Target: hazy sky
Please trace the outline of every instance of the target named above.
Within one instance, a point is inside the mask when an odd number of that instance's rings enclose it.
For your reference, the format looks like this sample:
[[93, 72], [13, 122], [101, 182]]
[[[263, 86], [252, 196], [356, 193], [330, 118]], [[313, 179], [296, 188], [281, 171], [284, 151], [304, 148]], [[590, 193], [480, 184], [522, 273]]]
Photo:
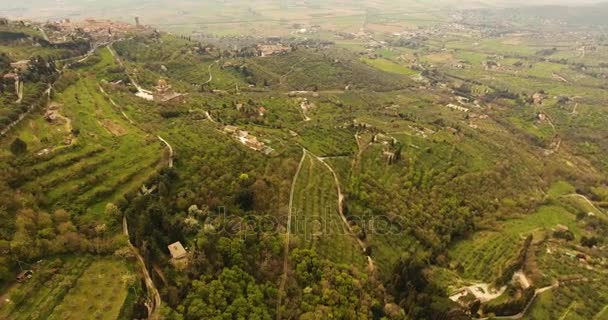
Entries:
[[314, 16], [330, 15], [345, 16], [362, 13], [368, 10], [385, 13], [410, 11], [414, 13], [437, 10], [450, 10], [464, 8], [524, 6], [554, 4], [581, 5], [608, 1], [596, 0], [305, 0], [144, 0], [0, 0], [0, 16], [16, 19], [49, 20], [64, 18], [78, 19], [87, 18], [106, 18], [131, 22], [135, 16], [139, 16], [147, 24], [157, 24], [183, 22], [188, 23], [210, 21], [231, 21], [257, 17], [270, 19], [281, 18], [290, 19], [305, 18], [305, 15]]

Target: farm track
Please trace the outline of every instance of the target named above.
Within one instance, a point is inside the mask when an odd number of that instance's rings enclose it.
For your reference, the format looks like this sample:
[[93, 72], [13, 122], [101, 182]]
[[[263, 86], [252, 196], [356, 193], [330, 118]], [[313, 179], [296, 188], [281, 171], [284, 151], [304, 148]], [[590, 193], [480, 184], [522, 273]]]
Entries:
[[148, 293], [152, 296], [152, 300], [146, 304], [148, 311], [148, 319], [154, 320], [159, 319], [158, 311], [162, 301], [159, 292], [150, 276], [146, 266], [145, 262], [138, 249], [131, 242], [128, 229], [128, 225], [127, 221], [126, 216], [123, 216], [123, 233], [127, 238], [129, 247], [130, 247], [132, 252], [136, 255], [138, 261], [141, 267]]
[[[340, 215], [342, 221], [349, 232], [356, 240], [362, 251], [365, 254], [367, 247], [365, 243], [358, 237], [352, 228], [348, 220], [344, 214], [343, 205], [344, 196], [342, 192], [341, 186], [337, 174], [331, 166], [321, 157], [315, 155], [311, 152], [305, 149], [305, 152], [310, 154], [314, 158], [318, 160], [328, 168], [332, 175], [335, 183], [338, 195], [338, 211]], [[370, 255], [366, 255], [368, 263], [368, 267], [370, 271], [375, 271], [375, 265], [373, 260]]]
[[123, 108], [116, 103], [115, 102], [106, 92], [101, 86], [102, 85], [98, 85], [99, 90], [110, 102], [114, 107], [118, 109], [118, 110], [121, 114], [130, 124], [135, 125], [134, 121], [130, 119], [126, 113], [124, 112]]
[[213, 75], [211, 71], [212, 66], [218, 64], [219, 62], [219, 60], [216, 60], [213, 64], [209, 65], [208, 70], [209, 75], [209, 79], [205, 82], [202, 84], [205, 85], [211, 83], [211, 82], [213, 79]]
[[123, 62], [118, 55], [114, 50], [111, 43], [107, 47], [111, 55], [115, 58], [119, 65], [125, 69], [125, 73], [129, 79], [131, 83], [135, 86], [138, 91], [141, 92], [143, 91], [142, 87], [138, 84], [127, 70], [127, 69]]
[[165, 144], [169, 151], [169, 159], [168, 166], [169, 168], [173, 168], [173, 162], [174, 152], [172, 146], [164, 139], [160, 136], [157, 136], [159, 140]]
[[306, 150], [302, 149], [303, 154], [293, 178], [290, 193], [287, 224], [286, 231], [286, 236], [284, 250], [283, 275], [279, 286], [278, 293], [279, 291], [276, 312], [277, 316], [276, 319], [280, 320], [282, 316], [280, 308], [282, 304], [282, 297], [287, 279], [288, 267], [288, 260], [290, 239], [291, 229], [291, 223], [293, 211], [293, 202], [296, 185], [298, 176], [303, 166], [306, 155]]
[[585, 196], [580, 194], [574, 193], [575, 194], [570, 194], [562, 196], [563, 197], [576, 197], [582, 199], [587, 203], [594, 209], [599, 213], [605, 216], [606, 216], [606, 213], [602, 210], [601, 210], [590, 200]]
[[289, 75], [290, 74], [295, 71], [295, 68], [303, 63], [307, 58], [305, 57], [290, 67], [290, 69], [284, 75], [280, 76], [279, 81], [279, 86], [282, 86]]
[[600, 316], [607, 311], [608, 311], [608, 305], [607, 305], [601, 310], [595, 315], [597, 316], [594, 316], [593, 320], [600, 320]]

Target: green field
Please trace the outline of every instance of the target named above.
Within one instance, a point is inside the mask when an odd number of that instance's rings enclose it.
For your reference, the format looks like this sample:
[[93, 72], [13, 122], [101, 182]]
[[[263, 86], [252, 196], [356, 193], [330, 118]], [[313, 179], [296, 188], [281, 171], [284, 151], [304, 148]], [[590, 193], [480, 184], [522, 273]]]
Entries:
[[130, 268], [126, 262], [120, 259], [89, 256], [71, 257], [51, 258], [33, 266], [34, 276], [25, 282], [15, 284], [2, 296], [12, 302], [4, 303], [0, 308], [0, 317], [4, 319], [101, 319], [117, 319], [130, 287], [136, 284], [136, 274]]
[[383, 71], [404, 75], [410, 76], [416, 74], [416, 72], [406, 67], [387, 59], [381, 58], [376, 59], [362, 58], [362, 61], [370, 65]]
[[454, 261], [462, 265], [464, 271], [462, 275], [465, 279], [491, 281], [497, 277], [502, 269], [510, 260], [516, 256], [526, 236], [531, 234], [536, 238], [541, 238], [550, 233], [551, 229], [560, 224], [568, 226], [577, 238], [580, 233], [574, 215], [560, 206], [546, 206], [540, 208], [537, 212], [514, 220], [505, 221], [503, 227], [495, 231], [483, 231], [478, 233], [471, 238], [457, 243], [450, 251]]
[[295, 236], [295, 241], [305, 248], [314, 248], [320, 256], [336, 263], [363, 266], [365, 262], [364, 255], [354, 237], [345, 226], [338, 211], [338, 196], [336, 186], [332, 174], [324, 164], [309, 153], [307, 153], [303, 166], [297, 178], [293, 207], [292, 226], [292, 232]]
[[136, 279], [136, 274], [129, 270], [123, 261], [111, 259], [105, 260], [98, 260], [94, 262], [84, 271], [82, 276], [77, 280], [74, 287], [66, 294], [62, 303], [55, 308], [48, 319], [89, 319], [92, 317], [96, 319], [117, 319], [128, 293], [129, 286], [133, 284]]

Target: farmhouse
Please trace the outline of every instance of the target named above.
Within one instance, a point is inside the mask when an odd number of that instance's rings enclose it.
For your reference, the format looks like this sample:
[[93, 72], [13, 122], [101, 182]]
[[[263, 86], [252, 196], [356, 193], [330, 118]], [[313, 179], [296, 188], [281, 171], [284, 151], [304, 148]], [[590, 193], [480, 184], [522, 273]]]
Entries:
[[546, 98], [546, 96], [544, 92], [538, 92], [533, 94], [532, 99], [534, 104], [541, 105]]
[[183, 97], [183, 94], [177, 93], [173, 90], [171, 85], [169, 84], [167, 80], [163, 79], [159, 79], [155, 88], [154, 100], [163, 102], [167, 102], [173, 100]]
[[17, 275], [16, 279], [18, 282], [22, 282], [28, 279], [31, 279], [33, 275], [33, 270], [25, 270], [23, 271]]
[[286, 45], [280, 44], [259, 44], [258, 43], [257, 48], [261, 57], [265, 57], [275, 55], [287, 53], [291, 52], [291, 47]]
[[256, 136], [250, 136], [246, 138], [245, 138], [242, 140], [241, 141], [247, 146], [257, 151], [261, 150], [264, 146], [264, 143], [259, 141]]
[[30, 63], [30, 60], [23, 60], [11, 63], [10, 64], [11, 68], [18, 72], [21, 72], [26, 71]]
[[266, 146], [264, 142], [258, 140], [256, 136], [249, 134], [249, 132], [245, 130], [242, 130], [235, 126], [229, 125], [223, 126], [223, 131], [227, 134], [231, 135], [236, 138], [239, 142], [248, 147], [256, 151], [261, 151], [267, 155], [271, 154], [274, 150], [270, 147]]
[[233, 134], [237, 132], [238, 128], [236, 126], [230, 125], [226, 125], [223, 130], [227, 133], [229, 134]]
[[172, 257], [172, 260], [180, 260], [186, 258], [187, 254], [187, 252], [181, 243], [181, 242], [178, 241], [168, 246], [168, 248]]
[[19, 79], [19, 76], [15, 73], [8, 73], [4, 75], [3, 76], [4, 79], [17, 80]]

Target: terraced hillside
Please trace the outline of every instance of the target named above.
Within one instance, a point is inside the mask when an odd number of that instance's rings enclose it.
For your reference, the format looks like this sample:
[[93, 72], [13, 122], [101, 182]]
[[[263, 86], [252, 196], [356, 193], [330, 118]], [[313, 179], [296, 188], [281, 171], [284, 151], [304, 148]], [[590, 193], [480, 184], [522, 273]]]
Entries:
[[22, 138], [40, 156], [29, 161], [22, 166], [21, 177], [18, 182], [24, 190], [39, 192], [40, 201], [50, 206], [59, 206], [77, 209], [82, 208], [98, 216], [107, 202], [115, 201], [124, 194], [139, 188], [152, 173], [163, 165], [164, 148], [155, 136], [146, 133], [129, 122], [109, 101], [100, 91], [100, 85], [94, 77], [85, 73], [78, 75], [78, 81], [53, 98], [55, 119], [51, 122], [38, 120], [24, 123], [22, 129], [13, 134]]

